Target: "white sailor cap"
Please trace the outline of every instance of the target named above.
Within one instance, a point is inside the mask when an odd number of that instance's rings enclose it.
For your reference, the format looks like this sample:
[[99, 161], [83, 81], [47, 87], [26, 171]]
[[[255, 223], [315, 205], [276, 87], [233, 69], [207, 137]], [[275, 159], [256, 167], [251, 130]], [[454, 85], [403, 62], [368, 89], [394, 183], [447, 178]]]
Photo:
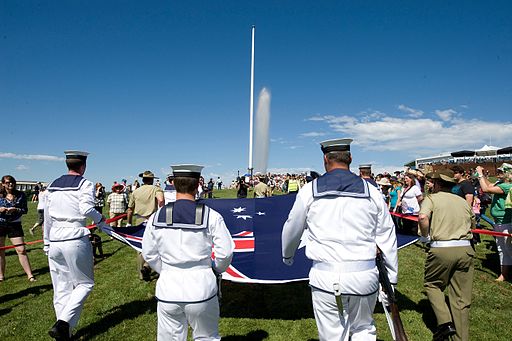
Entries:
[[75, 159], [81, 160], [84, 161], [86, 160], [89, 153], [84, 151], [72, 150], [66, 150], [68, 151], [64, 151], [64, 152], [66, 156], [66, 160]]
[[179, 165], [173, 165], [171, 166], [174, 178], [175, 177], [186, 177], [199, 178], [201, 174], [201, 172], [204, 167], [199, 165], [187, 164], [183, 164]]
[[325, 154], [335, 151], [350, 151], [350, 145], [353, 140], [354, 139], [348, 138], [342, 138], [340, 139], [336, 139], [328, 140], [321, 142], [320, 143], [322, 152]]
[[360, 164], [359, 167], [359, 169], [366, 169], [371, 170], [372, 166], [372, 164]]

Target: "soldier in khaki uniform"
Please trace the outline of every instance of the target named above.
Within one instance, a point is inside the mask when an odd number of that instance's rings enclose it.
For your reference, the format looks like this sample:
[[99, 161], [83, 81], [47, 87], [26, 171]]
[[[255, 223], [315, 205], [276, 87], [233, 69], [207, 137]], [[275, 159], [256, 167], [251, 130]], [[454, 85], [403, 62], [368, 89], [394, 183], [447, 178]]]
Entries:
[[[475, 227], [475, 217], [471, 208], [464, 199], [450, 192], [455, 182], [453, 171], [449, 170], [439, 170], [427, 175], [434, 181], [433, 194], [428, 194], [422, 204], [419, 214], [419, 222], [421, 237], [429, 239], [430, 247], [428, 252], [425, 267], [424, 287], [437, 319], [438, 328], [434, 335], [434, 340], [446, 340], [452, 335], [454, 340], [469, 340], [469, 319], [474, 271], [473, 259], [475, 252], [470, 242], [472, 238], [471, 228]], [[446, 303], [444, 291], [448, 287], [449, 307]]]
[[[131, 226], [134, 219], [135, 226], [146, 222], [149, 217], [161, 207], [164, 205], [164, 194], [161, 188], [153, 184], [155, 176], [151, 171], [146, 171], [138, 175], [142, 178], [143, 185], [132, 192], [129, 200], [127, 214], [127, 226]], [[151, 269], [147, 263], [144, 260], [140, 252], [137, 259], [138, 261], [138, 266], [139, 278], [147, 281], [150, 279]]]

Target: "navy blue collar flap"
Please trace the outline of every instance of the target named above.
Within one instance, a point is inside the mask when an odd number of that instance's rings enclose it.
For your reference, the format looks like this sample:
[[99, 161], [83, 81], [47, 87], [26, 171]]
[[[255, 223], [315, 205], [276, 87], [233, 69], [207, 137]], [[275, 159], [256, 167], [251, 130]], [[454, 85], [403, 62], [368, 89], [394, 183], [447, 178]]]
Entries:
[[327, 196], [340, 196], [345, 197], [366, 198], [370, 198], [368, 183], [353, 173], [348, 170], [339, 169], [335, 169], [321, 176], [313, 181], [313, 196], [316, 198]]
[[49, 192], [58, 191], [75, 191], [79, 189], [85, 181], [84, 177], [77, 175], [63, 175], [57, 179], [52, 182], [48, 188]]
[[181, 200], [179, 201], [169, 203], [158, 210], [153, 221], [153, 225], [158, 228], [194, 229], [195, 230], [205, 229], [208, 225], [209, 208], [202, 204], [197, 204], [194, 202], [184, 202]]

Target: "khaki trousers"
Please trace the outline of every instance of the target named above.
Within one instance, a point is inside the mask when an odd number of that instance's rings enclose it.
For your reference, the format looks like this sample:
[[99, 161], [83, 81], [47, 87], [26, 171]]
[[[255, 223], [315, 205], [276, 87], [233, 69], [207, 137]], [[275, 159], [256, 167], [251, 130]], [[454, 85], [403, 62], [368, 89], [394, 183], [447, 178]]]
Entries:
[[[441, 247], [431, 248], [428, 253], [425, 265], [424, 287], [429, 300], [436, 316], [438, 325], [450, 322], [454, 323], [457, 333], [452, 340], [469, 341], [469, 316], [471, 301], [474, 271], [473, 259], [475, 254], [474, 249], [470, 246], [462, 246], [460, 247]], [[444, 292], [447, 287], [448, 289], [449, 308], [446, 303]]]

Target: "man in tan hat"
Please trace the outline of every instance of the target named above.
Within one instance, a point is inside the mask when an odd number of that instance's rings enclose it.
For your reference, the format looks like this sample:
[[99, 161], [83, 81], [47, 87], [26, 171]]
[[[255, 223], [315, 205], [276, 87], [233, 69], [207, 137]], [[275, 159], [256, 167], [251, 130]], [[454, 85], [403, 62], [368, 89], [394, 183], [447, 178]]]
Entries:
[[[128, 204], [127, 216], [128, 226], [132, 225], [133, 221], [136, 226], [146, 222], [149, 217], [160, 207], [164, 206], [164, 194], [161, 188], [153, 184], [155, 176], [151, 171], [145, 171], [138, 176], [142, 178], [142, 186], [133, 191]], [[139, 278], [148, 281], [150, 278], [151, 270], [148, 264], [144, 260], [140, 252], [138, 255], [138, 266]]]
[[254, 187], [254, 197], [257, 198], [262, 198], [270, 196], [270, 190], [266, 183], [265, 175], [257, 172], [256, 177], [257, 177], [259, 181], [257, 185], [255, 186]]
[[[453, 336], [453, 340], [469, 340], [469, 316], [474, 270], [473, 260], [475, 252], [471, 244], [472, 235], [471, 230], [476, 224], [475, 217], [471, 208], [463, 198], [451, 193], [451, 189], [456, 181], [453, 171], [446, 169], [436, 171], [427, 175], [434, 182], [433, 193], [425, 197], [419, 213], [419, 221], [420, 233], [422, 237], [430, 240], [430, 247], [425, 265], [424, 287], [437, 319], [438, 327], [434, 335], [434, 341], [448, 339], [449, 336]], [[448, 288], [449, 307], [446, 303], [444, 290]]]

